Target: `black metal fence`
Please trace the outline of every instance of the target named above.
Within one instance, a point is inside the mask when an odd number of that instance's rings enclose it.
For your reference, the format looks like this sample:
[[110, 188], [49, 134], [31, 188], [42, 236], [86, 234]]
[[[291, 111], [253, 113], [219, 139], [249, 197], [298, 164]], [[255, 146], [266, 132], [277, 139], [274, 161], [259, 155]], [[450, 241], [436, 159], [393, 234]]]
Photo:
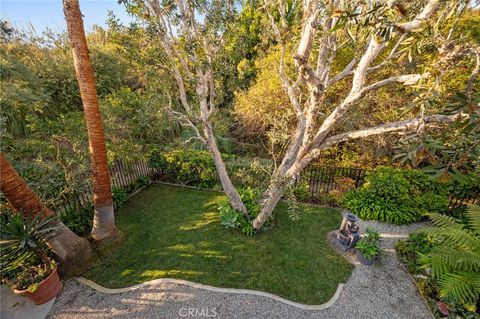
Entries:
[[457, 196], [453, 195], [450, 197], [449, 208], [455, 208], [461, 206], [463, 206], [469, 204], [480, 204], [480, 187], [478, 187], [478, 188], [469, 194], [467, 195], [461, 196]]
[[[372, 170], [368, 169], [345, 167], [323, 166], [316, 164], [312, 164], [303, 171], [300, 180], [307, 183], [311, 198], [318, 198], [318, 196], [347, 188], [358, 188], [363, 184], [367, 173]], [[172, 182], [176, 182], [172, 176], [165, 176], [165, 171], [151, 166], [148, 162], [143, 160], [130, 164], [126, 164], [119, 160], [113, 163], [110, 168], [110, 173], [112, 184], [112, 188], [117, 189], [124, 190], [128, 192], [132, 190], [132, 186], [141, 178], [149, 177], [155, 180], [167, 180]], [[93, 203], [93, 188], [91, 182], [91, 172], [86, 172], [81, 177], [85, 182], [83, 188], [70, 193], [61, 195], [52, 207], [55, 212], [60, 213], [70, 210], [79, 210], [84, 207]], [[449, 206], [452, 208], [467, 204], [476, 204], [480, 203], [480, 188], [467, 192], [467, 195], [452, 195]]]
[[[366, 174], [375, 170], [369, 169], [346, 167], [324, 166], [313, 163], [306, 168], [302, 173], [300, 180], [307, 182], [311, 199], [315, 199], [323, 194], [327, 194], [337, 190], [345, 190], [351, 188], [358, 188], [364, 183]], [[457, 190], [456, 195], [451, 195], [449, 204], [449, 208], [453, 208], [469, 204], [480, 204], [480, 186], [474, 189], [470, 189], [466, 192]]]
[[343, 188], [345, 183], [351, 183], [356, 188], [360, 187], [363, 184], [365, 176], [369, 169], [344, 167], [324, 166], [314, 164], [309, 166], [302, 172], [301, 179], [308, 182], [309, 190], [312, 196], [314, 196], [323, 193], [330, 193], [331, 191]]

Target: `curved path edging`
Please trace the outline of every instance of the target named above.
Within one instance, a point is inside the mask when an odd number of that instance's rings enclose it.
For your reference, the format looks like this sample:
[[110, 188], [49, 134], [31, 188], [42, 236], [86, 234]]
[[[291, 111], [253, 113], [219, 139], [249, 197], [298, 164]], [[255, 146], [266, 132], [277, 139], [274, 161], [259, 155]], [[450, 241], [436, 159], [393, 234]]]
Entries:
[[167, 278], [162, 278], [149, 281], [125, 288], [112, 289], [103, 287], [94, 282], [83, 277], [79, 277], [75, 280], [99, 292], [107, 294], [114, 294], [132, 291], [136, 290], [140, 288], [160, 283], [172, 283], [189, 286], [193, 288], [222, 293], [254, 295], [269, 298], [291, 306], [305, 310], [323, 310], [332, 306], [337, 300], [339, 298], [344, 286], [343, 283], [338, 284], [337, 288], [333, 296], [325, 303], [318, 305], [311, 305], [303, 304], [288, 300], [273, 294], [261, 291], [245, 289], [223, 288], [217, 287], [191, 282], [186, 280]]

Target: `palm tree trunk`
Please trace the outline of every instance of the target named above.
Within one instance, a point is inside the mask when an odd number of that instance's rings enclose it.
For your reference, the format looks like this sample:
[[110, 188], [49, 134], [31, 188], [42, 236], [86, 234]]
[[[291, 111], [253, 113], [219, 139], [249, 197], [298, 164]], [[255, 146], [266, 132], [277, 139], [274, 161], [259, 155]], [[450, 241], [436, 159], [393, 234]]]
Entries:
[[[55, 215], [36, 195], [32, 190], [19, 175], [3, 154], [0, 154], [0, 189], [14, 210], [26, 214], [43, 214], [45, 217]], [[47, 243], [60, 260], [61, 271], [65, 273], [83, 265], [90, 259], [91, 253], [89, 242], [85, 239], [76, 235], [67, 227], [63, 223], [59, 223], [57, 236], [49, 239]]]
[[79, 85], [84, 111], [85, 118], [88, 134], [90, 154], [92, 164], [93, 176], [94, 208], [94, 218], [92, 232], [92, 237], [96, 240], [101, 240], [115, 236], [119, 233], [115, 225], [113, 204], [104, 132], [98, 101], [93, 69], [91, 64], [83, 26], [83, 21], [79, 5], [78, 0], [63, 0], [64, 12], [67, 23], [69, 37], [71, 42], [76, 74]]

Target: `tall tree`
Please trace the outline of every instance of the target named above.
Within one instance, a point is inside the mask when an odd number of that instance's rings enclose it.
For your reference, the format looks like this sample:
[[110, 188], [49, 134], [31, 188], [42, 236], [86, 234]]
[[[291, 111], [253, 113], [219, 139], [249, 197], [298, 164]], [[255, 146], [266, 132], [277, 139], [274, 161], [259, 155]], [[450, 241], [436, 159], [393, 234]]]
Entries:
[[218, 146], [211, 119], [217, 108], [218, 98], [216, 94], [216, 80], [218, 61], [221, 56], [221, 50], [225, 43], [222, 35], [225, 30], [226, 23], [234, 17], [234, 10], [233, 1], [206, 1], [199, 3], [192, 1], [177, 0], [170, 3], [154, 0], [123, 0], [129, 10], [150, 24], [157, 34], [166, 55], [166, 63], [161, 65], [165, 70], [170, 70], [176, 82], [178, 90], [181, 110], [171, 110], [182, 124], [191, 129], [194, 134], [193, 138], [201, 141], [211, 153], [223, 189], [233, 207], [248, 217], [247, 210], [230, 178]]
[[[36, 195], [19, 175], [3, 154], [0, 154], [0, 188], [13, 209], [24, 214], [28, 214], [50, 216], [54, 215]], [[61, 263], [61, 268], [63, 272], [67, 272], [83, 264], [88, 261], [91, 255], [91, 251], [89, 243], [86, 239], [78, 236], [62, 223], [59, 223], [57, 232], [55, 236], [49, 239], [48, 244], [59, 258]]]
[[88, 134], [90, 155], [92, 164], [93, 178], [94, 206], [94, 218], [92, 232], [92, 237], [96, 240], [102, 240], [119, 234], [115, 224], [113, 203], [110, 178], [104, 132], [99, 106], [93, 69], [90, 59], [88, 47], [86, 41], [82, 16], [80, 9], [78, 0], [63, 0], [64, 14], [67, 22], [67, 26], [73, 54], [75, 69], [83, 105], [85, 118]]
[[[274, 35], [280, 48], [280, 79], [296, 117], [296, 126], [290, 138], [288, 147], [279, 165], [275, 166], [269, 186], [261, 203], [263, 209], [252, 222], [254, 228], [258, 230], [271, 215], [278, 202], [308, 164], [320, 156], [321, 151], [342, 142], [376, 135], [407, 131], [420, 131], [431, 125], [438, 125], [469, 117], [466, 113], [459, 112], [447, 115], [429, 114], [426, 109], [415, 117], [404, 117], [388, 123], [347, 132], [338, 133], [338, 124], [367, 94], [371, 94], [388, 85], [420, 86], [433, 86], [439, 69], [453, 66], [455, 61], [472, 53], [472, 47], [455, 41], [450, 34], [446, 36], [444, 31], [445, 22], [453, 19], [468, 6], [468, 1], [462, 0], [451, 1], [427, 0], [412, 2], [399, 1], [285, 0], [263, 0], [263, 7], [271, 25], [270, 33]], [[216, 109], [216, 77], [222, 65], [218, 56], [222, 51], [226, 26], [231, 16], [235, 14], [234, 1], [207, 1], [175, 0], [166, 2], [157, 0], [122, 0], [132, 12], [144, 20], [158, 35], [167, 56], [166, 63], [161, 66], [171, 71], [177, 83], [182, 110], [172, 111], [207, 147], [212, 154], [224, 190], [232, 206], [249, 218], [249, 214], [230, 179], [217, 146], [211, 118]], [[396, 74], [386, 67], [401, 55], [410, 57], [421, 50], [435, 51], [430, 56], [439, 57], [439, 62], [420, 55], [421, 63], [426, 64], [428, 71], [404, 74]], [[342, 46], [355, 52], [353, 59], [340, 72], [333, 74], [331, 66], [338, 62]], [[286, 48], [294, 48], [295, 79], [286, 68]], [[349, 91], [344, 95], [335, 93], [335, 84], [341, 81], [348, 82]], [[411, 64], [408, 69], [416, 69], [419, 64]], [[302, 19], [297, 19], [297, 12], [302, 13]], [[373, 72], [376, 76], [374, 81], [370, 76]]]
[[[301, 9], [303, 13], [301, 31], [293, 58], [297, 73], [297, 79], [290, 79], [285, 70], [285, 53], [291, 40], [289, 14], [292, 9], [292, 3], [284, 0], [274, 1], [265, 0], [264, 4], [274, 33], [281, 48], [280, 75], [283, 86], [297, 115], [297, 124], [282, 162], [275, 170], [263, 202], [262, 210], [252, 223], [257, 230], [272, 214], [274, 208], [286, 190], [312, 160], [318, 158], [322, 150], [344, 141], [389, 133], [422, 130], [429, 126], [469, 118], [469, 114], [458, 112], [448, 115], [426, 115], [429, 110], [423, 109], [418, 116], [363, 129], [336, 134], [332, 134], [334, 128], [364, 96], [388, 85], [398, 84], [406, 86], [419, 84], [432, 90], [435, 79], [442, 78], [436, 72], [443, 72], [461, 58], [472, 54], [475, 50], [471, 45], [454, 42], [452, 28], [446, 37], [442, 32], [442, 26], [468, 6], [468, 1], [452, 1], [443, 3], [438, 0], [431, 0], [408, 4], [398, 1], [375, 2], [326, 0], [311, 0], [303, 1]], [[412, 52], [408, 50], [410, 45], [420, 52], [426, 45], [436, 50], [439, 60], [429, 62], [429, 71], [422, 73], [391, 75], [368, 85], [368, 75], [380, 70], [386, 72], [385, 66], [401, 54], [408, 53], [410, 62]], [[351, 89], [329, 113], [324, 113], [328, 108], [328, 91], [334, 89], [334, 83], [349, 79]], [[340, 73], [332, 74], [331, 70], [340, 47], [349, 45], [359, 51]], [[426, 38], [418, 35], [427, 24], [429, 28]], [[302, 98], [305, 92], [309, 98]]]

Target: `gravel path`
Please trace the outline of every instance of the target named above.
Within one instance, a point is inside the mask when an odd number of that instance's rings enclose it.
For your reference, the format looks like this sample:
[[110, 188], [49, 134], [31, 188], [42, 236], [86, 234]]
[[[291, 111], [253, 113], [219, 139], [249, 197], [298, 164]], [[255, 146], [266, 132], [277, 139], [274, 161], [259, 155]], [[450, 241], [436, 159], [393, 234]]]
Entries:
[[[428, 307], [419, 295], [413, 282], [397, 259], [393, 248], [398, 239], [407, 237], [408, 233], [425, 226], [424, 224], [415, 224], [407, 226], [397, 226], [369, 221], [359, 221], [362, 230], [369, 226], [376, 228], [382, 235], [382, 246], [386, 251], [375, 267], [368, 267], [357, 264], [350, 279], [346, 283], [338, 300], [328, 309], [316, 311], [303, 310], [268, 298], [243, 294], [231, 294], [208, 291], [174, 283], [157, 283], [131, 291], [115, 294], [103, 294], [74, 280], [66, 282], [63, 292], [57, 299], [48, 317], [50, 319], [98, 319], [143, 318], [147, 319], [158, 318], [237, 318], [241, 319], [260, 318], [323, 318], [327, 319], [368, 318], [408, 319], [415, 318], [424, 319], [433, 317]], [[351, 254], [347, 254], [345, 258], [352, 259]]]

